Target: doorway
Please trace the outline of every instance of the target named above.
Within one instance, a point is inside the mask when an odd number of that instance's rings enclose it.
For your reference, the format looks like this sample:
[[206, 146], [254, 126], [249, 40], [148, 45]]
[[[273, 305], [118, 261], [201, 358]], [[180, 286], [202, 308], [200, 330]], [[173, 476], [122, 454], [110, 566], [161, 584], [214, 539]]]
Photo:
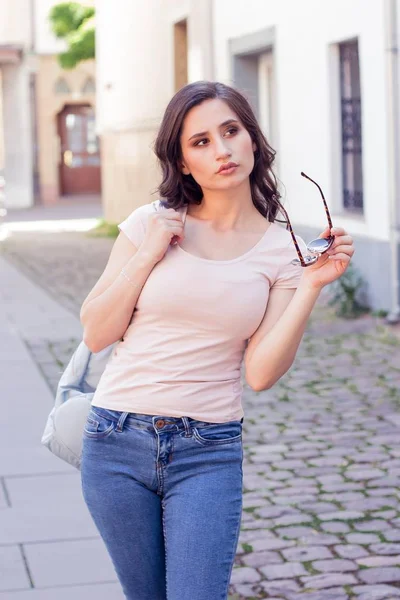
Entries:
[[60, 185], [60, 195], [100, 194], [101, 189], [101, 169], [99, 145], [95, 129], [95, 113], [93, 107], [89, 105], [66, 105], [58, 115], [58, 132], [60, 143], [59, 177]]

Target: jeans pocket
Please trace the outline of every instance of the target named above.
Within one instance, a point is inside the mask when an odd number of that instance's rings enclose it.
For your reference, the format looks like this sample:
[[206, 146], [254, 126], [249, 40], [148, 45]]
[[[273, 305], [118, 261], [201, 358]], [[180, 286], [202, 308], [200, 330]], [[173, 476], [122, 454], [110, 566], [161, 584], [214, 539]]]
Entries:
[[201, 427], [194, 427], [193, 432], [194, 438], [200, 443], [204, 445], [217, 445], [228, 444], [241, 441], [242, 437], [242, 423], [239, 421], [232, 421], [224, 423], [218, 423]]
[[92, 409], [90, 409], [84, 428], [84, 434], [87, 438], [96, 439], [102, 439], [110, 435], [114, 430], [115, 426], [115, 422], [111, 418], [107, 418], [104, 414], [100, 414], [96, 412]]

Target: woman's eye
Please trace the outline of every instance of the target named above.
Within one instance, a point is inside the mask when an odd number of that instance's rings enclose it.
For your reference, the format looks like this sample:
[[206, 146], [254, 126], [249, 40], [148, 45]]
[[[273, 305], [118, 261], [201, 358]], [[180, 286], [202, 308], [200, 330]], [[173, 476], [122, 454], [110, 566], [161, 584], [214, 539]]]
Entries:
[[[238, 132], [238, 128], [236, 127], [232, 127], [225, 131], [227, 132], [224, 133], [236, 134], [234, 133]], [[206, 138], [202, 138], [204, 139], [199, 140], [196, 142], [194, 144], [195, 148], [197, 146], [203, 146], [202, 142], [206, 142], [209, 140]]]

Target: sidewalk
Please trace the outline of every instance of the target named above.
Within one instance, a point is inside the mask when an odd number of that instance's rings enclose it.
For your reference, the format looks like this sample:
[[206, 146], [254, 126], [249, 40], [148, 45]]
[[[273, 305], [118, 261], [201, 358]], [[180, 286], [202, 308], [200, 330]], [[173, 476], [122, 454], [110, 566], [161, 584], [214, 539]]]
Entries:
[[0, 288], [0, 335], [2, 342], [0, 350], [1, 412], [2, 435], [0, 447], [0, 600], [106, 600], [123, 598], [112, 566], [83, 501], [78, 471], [59, 460], [40, 444], [40, 439], [48, 413], [52, 407], [53, 396], [43, 376], [26, 347], [47, 340], [59, 341], [82, 336], [79, 320], [70, 313], [3, 259], [0, 258], [0, 281], [8, 283]]

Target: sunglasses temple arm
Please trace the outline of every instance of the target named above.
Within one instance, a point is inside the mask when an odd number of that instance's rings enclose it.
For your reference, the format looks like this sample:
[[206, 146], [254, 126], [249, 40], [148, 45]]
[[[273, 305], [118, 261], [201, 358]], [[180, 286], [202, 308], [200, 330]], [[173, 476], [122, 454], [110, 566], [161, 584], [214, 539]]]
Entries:
[[317, 186], [320, 192], [324, 205], [327, 218], [330, 230], [333, 226], [331, 218], [327, 204], [322, 190], [318, 183], [312, 179], [303, 172], [301, 172], [301, 175], [306, 178]]
[[302, 266], [305, 267], [306, 265], [302, 254], [296, 238], [291, 225], [290, 220], [287, 213], [285, 209], [284, 210], [283, 206], [280, 207], [287, 221], [287, 225], [289, 229], [291, 235], [300, 261]]

